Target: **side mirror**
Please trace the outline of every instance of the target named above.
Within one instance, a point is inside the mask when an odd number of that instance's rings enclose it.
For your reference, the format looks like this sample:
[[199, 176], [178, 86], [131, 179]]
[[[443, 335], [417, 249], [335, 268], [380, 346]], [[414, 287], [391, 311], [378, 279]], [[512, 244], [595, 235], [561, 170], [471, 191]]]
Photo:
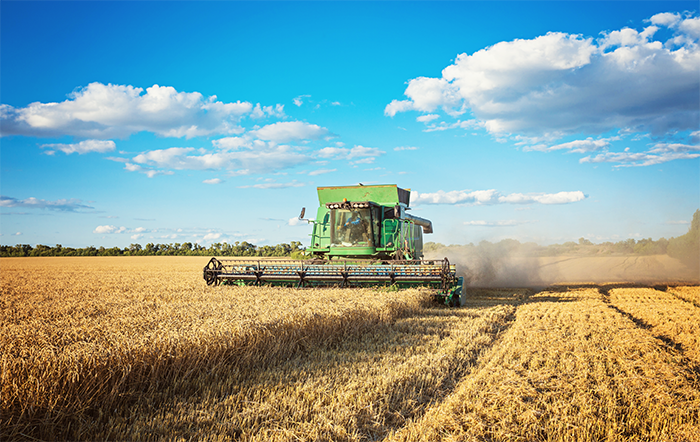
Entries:
[[304, 206], [301, 210], [301, 212], [299, 216], [299, 219], [303, 219], [305, 214], [305, 208]]
[[394, 217], [395, 219], [399, 219], [400, 217], [400, 207], [401, 206], [398, 205], [394, 206]]

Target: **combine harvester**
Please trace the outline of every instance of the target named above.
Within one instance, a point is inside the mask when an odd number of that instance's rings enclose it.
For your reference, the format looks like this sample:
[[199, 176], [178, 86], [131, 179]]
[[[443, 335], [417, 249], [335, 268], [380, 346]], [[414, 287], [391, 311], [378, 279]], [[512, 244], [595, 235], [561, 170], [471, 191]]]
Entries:
[[[431, 221], [408, 214], [411, 190], [400, 189], [395, 185], [358, 185], [360, 186], [322, 187], [317, 188], [320, 205], [315, 220], [304, 220], [312, 224], [311, 245], [305, 251], [312, 259], [304, 260], [262, 260], [220, 259], [213, 257], [204, 268], [204, 278], [208, 285], [228, 284], [247, 285], [267, 285], [310, 287], [318, 286], [363, 287], [396, 285], [401, 288], [414, 287], [429, 287], [437, 290], [436, 300], [450, 306], [460, 306], [463, 278], [456, 276], [455, 265], [446, 260], [423, 260], [423, 246], [422, 233], [433, 233]], [[300, 219], [304, 219], [305, 209], [301, 209]]]

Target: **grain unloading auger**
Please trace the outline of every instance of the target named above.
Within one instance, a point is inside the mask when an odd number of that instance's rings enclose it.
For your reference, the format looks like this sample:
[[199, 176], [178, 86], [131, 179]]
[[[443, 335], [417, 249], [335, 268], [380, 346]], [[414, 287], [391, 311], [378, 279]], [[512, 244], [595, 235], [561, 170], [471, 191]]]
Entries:
[[[432, 222], [409, 214], [410, 191], [391, 185], [358, 185], [360, 186], [318, 187], [319, 206], [315, 220], [306, 220], [313, 225], [311, 246], [306, 249], [306, 254], [312, 257], [308, 260], [249, 260], [212, 258], [204, 269], [204, 278], [209, 285], [225, 283], [241, 285], [326, 286], [354, 287], [393, 285], [403, 288], [421, 286], [436, 289], [436, 300], [451, 306], [459, 305], [464, 278], [456, 276], [455, 265], [446, 260], [423, 260], [423, 233], [432, 233]], [[303, 209], [299, 219], [303, 219], [305, 210]]]

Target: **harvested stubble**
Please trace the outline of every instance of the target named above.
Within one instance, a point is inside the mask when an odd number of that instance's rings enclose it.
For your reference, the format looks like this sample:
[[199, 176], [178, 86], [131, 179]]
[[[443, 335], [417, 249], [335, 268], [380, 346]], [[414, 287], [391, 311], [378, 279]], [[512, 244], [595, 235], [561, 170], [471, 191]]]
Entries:
[[[680, 347], [685, 355], [700, 367], [700, 307], [680, 299], [672, 294], [648, 288], [623, 288], [611, 290], [609, 295], [612, 305], [629, 315], [641, 325], [649, 328], [651, 333]], [[678, 292], [688, 297], [692, 294], [700, 293], [700, 289], [696, 287], [679, 288]]]
[[700, 287], [696, 286], [680, 286], [678, 287], [668, 287], [667, 291], [671, 293], [680, 299], [684, 300], [693, 304], [698, 307], [700, 307]]
[[455, 392], [442, 403], [428, 411], [422, 418], [410, 423], [387, 439], [394, 441], [602, 441], [700, 441], [700, 393], [697, 372], [686, 366], [684, 357], [606, 303], [596, 288], [567, 292], [540, 292], [517, 309], [515, 322], [484, 357], [476, 370], [458, 385]]
[[143, 258], [37, 258], [1, 259], [0, 310], [1, 419], [3, 439], [15, 439], [23, 435], [42, 438], [94, 438], [95, 427], [90, 425], [105, 412], [109, 414], [142, 400], [152, 404], [173, 388], [185, 395], [202, 387], [192, 379], [199, 379], [202, 373], [236, 372], [249, 374], [293, 357], [318, 345], [333, 345], [422, 310], [429, 301], [429, 292], [409, 289], [400, 295], [372, 290], [300, 290], [265, 288], [207, 287], [201, 279], [202, 258]]

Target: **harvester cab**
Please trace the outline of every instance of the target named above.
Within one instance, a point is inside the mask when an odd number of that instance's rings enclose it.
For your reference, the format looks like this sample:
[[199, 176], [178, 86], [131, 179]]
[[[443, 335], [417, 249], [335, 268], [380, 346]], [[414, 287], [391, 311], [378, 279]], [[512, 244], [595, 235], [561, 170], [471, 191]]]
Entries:
[[395, 185], [377, 185], [367, 186], [318, 187], [319, 206], [312, 233], [311, 247], [307, 248], [307, 253], [322, 259], [339, 259], [416, 260], [423, 257], [423, 234], [432, 233], [432, 224], [429, 220], [409, 215], [410, 191], [400, 188]]
[[[318, 187], [319, 206], [315, 220], [306, 219], [313, 226], [310, 246], [305, 250], [309, 260], [241, 260], [212, 258], [204, 269], [204, 278], [209, 285], [224, 283], [242, 285], [280, 285], [313, 286], [338, 285], [342, 287], [395, 285], [399, 287], [426, 286], [436, 290], [435, 300], [451, 306], [460, 306], [463, 278], [456, 276], [456, 267], [447, 260], [423, 260], [423, 234], [433, 233], [431, 221], [409, 214], [410, 191], [394, 185], [358, 185], [358, 186]], [[305, 207], [298, 218], [304, 220]]]

